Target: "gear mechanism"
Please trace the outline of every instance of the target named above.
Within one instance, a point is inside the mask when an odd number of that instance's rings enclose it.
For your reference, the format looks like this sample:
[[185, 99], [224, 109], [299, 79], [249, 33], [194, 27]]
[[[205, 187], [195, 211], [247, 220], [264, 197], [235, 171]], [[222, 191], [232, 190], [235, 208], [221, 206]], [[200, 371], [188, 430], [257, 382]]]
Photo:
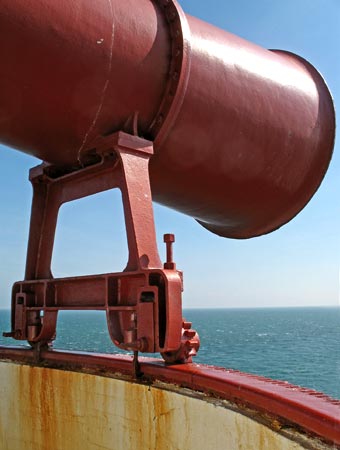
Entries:
[[183, 318], [182, 329], [181, 345], [177, 350], [160, 353], [167, 364], [175, 364], [192, 363], [192, 357], [196, 355], [199, 349], [200, 345], [200, 341], [198, 333], [195, 330], [191, 329], [192, 323], [184, 320]]

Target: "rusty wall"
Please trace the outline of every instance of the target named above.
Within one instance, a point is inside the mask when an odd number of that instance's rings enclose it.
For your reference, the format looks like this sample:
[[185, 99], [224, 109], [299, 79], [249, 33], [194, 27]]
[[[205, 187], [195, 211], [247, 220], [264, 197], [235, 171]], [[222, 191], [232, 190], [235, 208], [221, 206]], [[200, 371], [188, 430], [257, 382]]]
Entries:
[[242, 414], [237, 411], [226, 408], [225, 404], [196, 398], [187, 390], [167, 390], [145, 384], [139, 384], [128, 381], [83, 373], [22, 365], [6, 362], [0, 362], [0, 396], [1, 400], [0, 419], [0, 449], [5, 450], [69, 450], [80, 449], [84, 450], [103, 449], [113, 450], [211, 449], [251, 449], [274, 450], [303, 449], [301, 445]]

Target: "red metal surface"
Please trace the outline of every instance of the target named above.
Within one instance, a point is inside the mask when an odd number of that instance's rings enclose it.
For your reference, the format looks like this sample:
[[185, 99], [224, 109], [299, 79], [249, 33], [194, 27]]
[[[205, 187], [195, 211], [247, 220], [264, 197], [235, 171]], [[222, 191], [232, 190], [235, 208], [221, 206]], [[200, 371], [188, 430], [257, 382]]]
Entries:
[[0, 141], [58, 166], [70, 166], [97, 161], [90, 144], [94, 138], [121, 130], [140, 135], [154, 142], [155, 153], [150, 162], [151, 185], [154, 200], [190, 215], [211, 231], [226, 237], [245, 238], [271, 231], [289, 220], [303, 208], [320, 184], [331, 158], [335, 128], [333, 103], [324, 81], [314, 68], [305, 61], [289, 53], [266, 50], [184, 14], [175, 0], [111, 0], [106, 2], [35, 0], [2, 0], [0, 20], [0, 56], [2, 69], [0, 75]]
[[199, 336], [197, 332], [191, 328], [192, 324], [193, 323], [183, 320], [182, 327], [181, 344], [176, 351], [162, 352], [161, 354], [166, 363], [188, 362], [192, 362], [192, 357], [196, 356], [198, 351], [200, 347], [200, 341]]
[[[95, 141], [91, 146], [101, 158], [100, 163], [62, 174], [56, 167], [44, 164], [32, 169], [30, 176], [34, 191], [25, 280], [14, 284], [12, 298], [12, 331], [4, 334], [19, 340], [28, 340], [32, 345], [49, 343], [55, 338], [58, 310], [106, 310], [108, 328], [111, 339], [120, 348], [135, 351], [164, 353], [169, 361], [189, 362], [199, 349], [199, 336], [186, 322], [182, 331], [182, 274], [176, 270], [171, 247], [175, 235], [164, 235], [168, 248], [168, 259], [163, 268], [157, 250], [148, 167], [149, 159], [153, 152], [152, 142], [120, 132]], [[52, 252], [59, 208], [64, 203], [115, 187], [121, 190], [124, 209], [129, 255], [127, 265], [124, 272], [90, 276], [55, 279], [51, 273]]]
[[[42, 358], [47, 364], [79, 367], [101, 367], [133, 373], [136, 369], [128, 359], [50, 351], [43, 345], [54, 339], [58, 309], [106, 309], [110, 335], [115, 345], [135, 351], [160, 351], [168, 362], [189, 360], [199, 348], [199, 337], [187, 322], [182, 323], [181, 306], [182, 275], [176, 268], [172, 255], [173, 235], [166, 235], [167, 260], [163, 268], [158, 255], [153, 219], [150, 182], [154, 200], [192, 216], [208, 229], [225, 237], [245, 238], [266, 233], [284, 224], [303, 208], [320, 184], [330, 161], [334, 142], [335, 120], [332, 99], [322, 78], [313, 67], [301, 58], [286, 52], [268, 51], [184, 14], [175, 0], [111, 0], [107, 2], [35, 0], [2, 0], [0, 20], [0, 142], [41, 158], [47, 163], [31, 171], [34, 194], [25, 281], [16, 283], [13, 289], [12, 308], [12, 337], [30, 340], [36, 347], [31, 351], [1, 348], [0, 357], [35, 362]], [[62, 203], [112, 188], [121, 188], [128, 236], [129, 258], [124, 273], [60, 279], [52, 278], [50, 266], [58, 211]], [[144, 361], [138, 368], [145, 376], [216, 394], [298, 424], [307, 430], [339, 444], [339, 405], [316, 394], [304, 393], [297, 388], [235, 372], [195, 365], [168, 367], [161, 363]], [[121, 129], [134, 135], [121, 134]]]
[[[145, 379], [151, 381], [162, 381], [179, 385], [233, 402], [241, 406], [245, 406], [278, 419], [282, 427], [286, 425], [298, 427], [335, 445], [340, 445], [340, 400], [334, 400], [324, 394], [308, 389], [295, 386], [283, 381], [274, 381], [266, 378], [239, 372], [234, 370], [212, 367], [200, 364], [175, 365], [171, 366], [165, 364], [160, 360], [148, 358], [140, 358], [140, 369]], [[91, 372], [98, 370], [98, 375], [103, 371], [128, 375], [134, 375], [132, 357], [119, 355], [116, 356], [52, 350], [41, 352], [42, 364], [52, 367], [62, 367], [71, 370], [91, 370]], [[34, 350], [11, 347], [0, 347], [0, 359], [36, 364]]]

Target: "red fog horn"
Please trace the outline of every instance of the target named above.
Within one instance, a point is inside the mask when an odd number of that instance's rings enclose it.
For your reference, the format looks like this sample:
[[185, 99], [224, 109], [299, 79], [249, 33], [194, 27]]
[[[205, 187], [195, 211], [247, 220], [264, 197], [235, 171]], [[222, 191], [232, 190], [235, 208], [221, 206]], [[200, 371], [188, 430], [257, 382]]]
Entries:
[[193, 217], [209, 230], [222, 236], [237, 238], [247, 238], [272, 231], [290, 220], [306, 205], [320, 184], [330, 161], [334, 141], [335, 119], [332, 99], [323, 79], [309, 63], [293, 54], [280, 51], [269, 51], [185, 14], [175, 0], [117, 0], [105, 1], [75, 0], [2, 0], [0, 20], [0, 142], [61, 167], [91, 164], [97, 157], [90, 144], [94, 138], [121, 130], [153, 141], [155, 154], [150, 161], [151, 186], [154, 200]]

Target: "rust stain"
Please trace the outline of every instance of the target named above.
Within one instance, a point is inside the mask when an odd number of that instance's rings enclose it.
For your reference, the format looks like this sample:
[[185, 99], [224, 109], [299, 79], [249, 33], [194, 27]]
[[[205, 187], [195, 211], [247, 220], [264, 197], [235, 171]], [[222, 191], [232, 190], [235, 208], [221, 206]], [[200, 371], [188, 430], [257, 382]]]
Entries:
[[137, 383], [82, 373], [0, 362], [0, 390], [3, 406], [0, 410], [0, 438], [1, 450], [94, 450], [187, 450], [203, 448], [214, 448], [214, 450], [248, 450], [252, 448], [263, 450], [302, 450], [302, 446], [246, 416], [216, 404], [186, 395], [179, 389], [173, 391]]

